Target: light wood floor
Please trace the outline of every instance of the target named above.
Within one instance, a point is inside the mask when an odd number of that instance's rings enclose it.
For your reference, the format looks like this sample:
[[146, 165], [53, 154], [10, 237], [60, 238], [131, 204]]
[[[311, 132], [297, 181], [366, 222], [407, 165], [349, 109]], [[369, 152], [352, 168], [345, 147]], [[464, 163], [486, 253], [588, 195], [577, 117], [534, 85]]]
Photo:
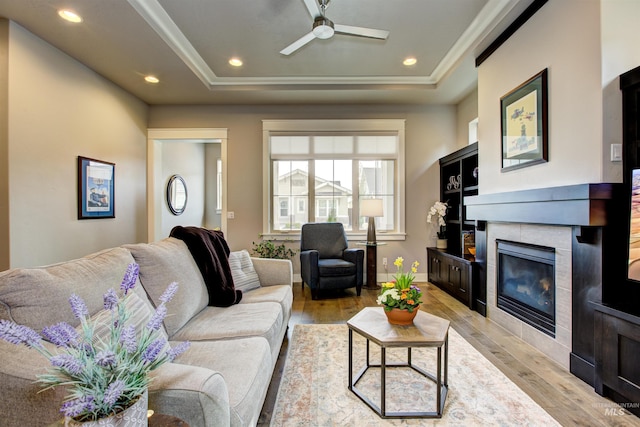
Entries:
[[[435, 315], [448, 319], [454, 329], [561, 424], [567, 426], [640, 426], [640, 419], [626, 412], [619, 416], [619, 408], [611, 401], [601, 397], [588, 385], [529, 345], [520, 340], [504, 329], [471, 310], [432, 284], [418, 284], [427, 294], [421, 309]], [[376, 305], [377, 291], [363, 289], [360, 297], [355, 296], [355, 290], [348, 290], [316, 300], [312, 300], [308, 286], [302, 292], [300, 283], [295, 283], [293, 308], [287, 337], [284, 342], [258, 425], [268, 427], [273, 409], [288, 347], [290, 335], [296, 323], [344, 323], [364, 307]]]

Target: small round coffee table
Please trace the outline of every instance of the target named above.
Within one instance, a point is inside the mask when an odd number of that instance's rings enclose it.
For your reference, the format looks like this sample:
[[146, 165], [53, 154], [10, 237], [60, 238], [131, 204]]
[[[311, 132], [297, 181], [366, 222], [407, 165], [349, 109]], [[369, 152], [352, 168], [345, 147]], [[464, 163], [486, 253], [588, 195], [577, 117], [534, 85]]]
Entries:
[[[409, 326], [398, 326], [388, 323], [383, 307], [366, 307], [348, 321], [349, 335], [349, 389], [382, 418], [441, 418], [448, 390], [448, 339], [449, 321], [422, 311], [418, 312], [414, 320], [414, 324]], [[436, 383], [436, 411], [392, 412], [386, 410], [386, 368], [410, 368], [432, 381]], [[359, 381], [369, 368], [381, 368], [381, 403], [380, 408], [360, 391], [356, 386]], [[411, 349], [420, 347], [437, 347], [437, 371], [434, 375], [413, 364], [411, 358]], [[354, 379], [353, 372], [353, 331], [366, 338], [366, 364]], [[390, 364], [386, 362], [386, 348], [407, 348], [407, 362]], [[371, 364], [369, 356], [369, 346], [370, 340], [381, 347], [381, 359], [380, 364]], [[444, 363], [442, 355], [444, 347]]]

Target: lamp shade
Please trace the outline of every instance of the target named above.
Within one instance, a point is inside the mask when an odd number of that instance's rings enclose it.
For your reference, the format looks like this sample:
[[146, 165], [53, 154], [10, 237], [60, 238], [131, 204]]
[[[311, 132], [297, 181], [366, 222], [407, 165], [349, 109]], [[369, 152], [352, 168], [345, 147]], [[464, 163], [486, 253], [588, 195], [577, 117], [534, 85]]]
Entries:
[[360, 215], [364, 217], [379, 217], [383, 216], [383, 199], [366, 199], [360, 201]]

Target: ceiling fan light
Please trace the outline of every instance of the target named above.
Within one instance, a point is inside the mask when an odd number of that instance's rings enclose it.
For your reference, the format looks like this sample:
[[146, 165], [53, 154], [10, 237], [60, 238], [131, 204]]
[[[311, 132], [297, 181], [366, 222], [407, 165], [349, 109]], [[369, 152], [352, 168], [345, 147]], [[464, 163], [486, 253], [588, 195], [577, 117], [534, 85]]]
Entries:
[[323, 17], [319, 17], [314, 21], [312, 33], [314, 34], [316, 38], [323, 39], [327, 39], [331, 38], [334, 34], [334, 27], [333, 22]]

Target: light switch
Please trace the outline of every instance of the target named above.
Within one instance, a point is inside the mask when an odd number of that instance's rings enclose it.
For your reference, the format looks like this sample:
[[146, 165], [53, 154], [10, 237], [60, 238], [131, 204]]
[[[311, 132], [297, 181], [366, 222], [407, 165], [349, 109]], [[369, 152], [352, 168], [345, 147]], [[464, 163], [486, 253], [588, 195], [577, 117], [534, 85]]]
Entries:
[[611, 144], [611, 153], [610, 157], [612, 162], [615, 161], [622, 161], [622, 144], [618, 143], [613, 143], [615, 144]]

